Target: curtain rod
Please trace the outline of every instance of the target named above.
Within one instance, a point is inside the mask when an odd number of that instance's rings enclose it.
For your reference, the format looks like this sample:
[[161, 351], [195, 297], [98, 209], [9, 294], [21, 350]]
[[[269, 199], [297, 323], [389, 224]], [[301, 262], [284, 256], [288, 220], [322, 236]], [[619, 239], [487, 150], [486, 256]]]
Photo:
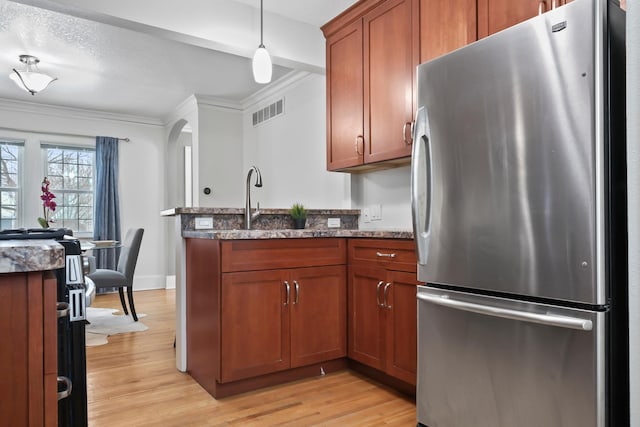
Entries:
[[[97, 137], [93, 135], [74, 134], [68, 133], [41, 131], [23, 129], [15, 128], [4, 127], [0, 127], [0, 129], [11, 131], [20, 132], [30, 133], [45, 134], [60, 136], [77, 137], [82, 137], [95, 139]], [[126, 142], [130, 142], [130, 138], [127, 137], [123, 138], [117, 138], [118, 140]]]

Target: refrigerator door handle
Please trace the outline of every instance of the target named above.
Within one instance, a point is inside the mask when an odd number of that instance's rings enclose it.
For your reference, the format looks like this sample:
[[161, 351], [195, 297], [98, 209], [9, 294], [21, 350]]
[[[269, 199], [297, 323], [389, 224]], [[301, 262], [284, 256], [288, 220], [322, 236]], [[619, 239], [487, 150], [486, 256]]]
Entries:
[[411, 171], [411, 190], [412, 200], [411, 204], [415, 241], [417, 252], [418, 264], [425, 266], [427, 262], [430, 237], [432, 182], [431, 145], [427, 111], [425, 107], [420, 107], [416, 114], [413, 141]]
[[452, 299], [447, 295], [441, 295], [417, 294], [418, 300], [446, 307], [485, 315], [529, 322], [545, 325], [579, 330], [590, 331], [594, 328], [591, 320], [551, 314], [550, 313], [542, 314], [519, 311], [472, 303]]

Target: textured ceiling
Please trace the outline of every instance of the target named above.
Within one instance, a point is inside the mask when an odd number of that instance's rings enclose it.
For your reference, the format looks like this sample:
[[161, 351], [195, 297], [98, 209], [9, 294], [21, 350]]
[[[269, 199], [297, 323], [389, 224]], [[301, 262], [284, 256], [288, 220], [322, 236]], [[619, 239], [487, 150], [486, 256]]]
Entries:
[[[0, 0], [0, 77], [0, 98], [90, 109], [158, 118], [164, 117], [191, 94], [209, 95], [233, 101], [241, 101], [262, 88], [252, 80], [250, 59], [134, 31], [6, 0]], [[19, 89], [7, 78], [12, 68], [21, 66], [17, 57], [22, 54], [30, 54], [41, 58], [40, 70], [60, 79], [44, 91], [33, 96]], [[288, 73], [291, 69], [275, 65], [273, 75], [273, 82]], [[298, 19], [309, 19], [306, 12], [297, 7]], [[259, 0], [237, 0], [246, 4], [255, 3], [259, 6]], [[354, 2], [341, 0], [336, 7], [343, 8], [345, 4]], [[316, 18], [325, 23], [325, 18], [316, 14]], [[317, 1], [315, 6], [322, 8], [322, 1]]]

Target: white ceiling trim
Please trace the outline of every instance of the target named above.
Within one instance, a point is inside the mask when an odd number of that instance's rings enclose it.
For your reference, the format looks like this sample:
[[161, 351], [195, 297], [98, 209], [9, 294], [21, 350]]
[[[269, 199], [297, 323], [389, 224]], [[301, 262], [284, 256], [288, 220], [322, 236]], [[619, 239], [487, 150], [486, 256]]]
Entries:
[[156, 126], [165, 126], [164, 121], [156, 118], [107, 112], [103, 111], [59, 106], [0, 98], [0, 110], [37, 114], [54, 117], [81, 119], [94, 119], [143, 125]]
[[296, 70], [290, 72], [276, 82], [262, 89], [241, 101], [242, 109], [246, 111], [251, 109], [255, 106], [262, 103], [268, 99], [280, 96], [280, 94], [289, 88], [294, 86], [305, 79], [315, 74], [304, 71], [294, 71]]

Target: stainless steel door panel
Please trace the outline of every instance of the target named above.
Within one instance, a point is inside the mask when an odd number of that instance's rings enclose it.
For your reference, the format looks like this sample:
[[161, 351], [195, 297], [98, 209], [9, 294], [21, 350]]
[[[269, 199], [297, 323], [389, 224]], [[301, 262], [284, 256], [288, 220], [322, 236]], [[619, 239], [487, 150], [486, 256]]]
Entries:
[[[541, 427], [604, 427], [604, 313], [570, 309], [547, 305], [523, 303], [499, 298], [485, 297], [424, 287], [418, 289], [418, 356], [417, 410], [418, 421], [429, 427]], [[440, 298], [444, 295], [450, 300], [494, 309], [520, 312], [524, 315], [537, 315], [579, 321], [578, 324], [589, 324], [592, 329], [566, 325], [554, 326], [536, 321], [516, 320], [501, 316], [496, 317], [420, 299], [421, 296]]]
[[[420, 281], [597, 304], [606, 304], [604, 286], [598, 286], [597, 274], [603, 274], [598, 253], [601, 214], [597, 194], [599, 151], [594, 104], [597, 68], [594, 63], [593, 1], [577, 0], [567, 5], [442, 57], [421, 65], [418, 71], [418, 105], [426, 110], [427, 124], [420, 127], [428, 131], [429, 174], [415, 175], [418, 180], [433, 177], [432, 184], [418, 183], [413, 186], [428, 192], [429, 228], [428, 258], [418, 271]], [[414, 135], [419, 144], [421, 135]]]

